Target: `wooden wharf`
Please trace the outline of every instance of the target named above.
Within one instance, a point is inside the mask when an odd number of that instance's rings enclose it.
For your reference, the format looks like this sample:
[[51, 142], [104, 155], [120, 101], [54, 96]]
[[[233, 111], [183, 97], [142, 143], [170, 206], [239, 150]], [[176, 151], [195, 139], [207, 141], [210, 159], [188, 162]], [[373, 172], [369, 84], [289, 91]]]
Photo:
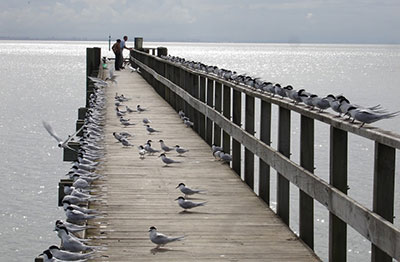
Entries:
[[[367, 126], [360, 128], [329, 113], [322, 114], [292, 103], [286, 99], [278, 99], [211, 74], [207, 74], [159, 57], [167, 54], [166, 48], [143, 48], [143, 39], [135, 38], [135, 49], [131, 51], [130, 58], [132, 64], [140, 68], [140, 73], [125, 70], [118, 72], [118, 84], [113, 84], [107, 88], [107, 118], [105, 126], [105, 154], [100, 172], [105, 178], [94, 183], [103, 188], [105, 202], [93, 202], [90, 207], [105, 212], [106, 216], [97, 220], [102, 226], [86, 231], [86, 237], [92, 238], [91, 244], [106, 246], [107, 250], [102, 252], [105, 256], [99, 261], [321, 261], [314, 253], [314, 201], [321, 203], [329, 213], [328, 244], [328, 262], [347, 262], [347, 227], [351, 227], [371, 243], [371, 262], [383, 262], [400, 261], [400, 229], [394, 225], [395, 181], [395, 163], [396, 151], [400, 149], [400, 135]], [[348, 133], [373, 141], [375, 145], [373, 178], [372, 209], [367, 208], [347, 195], [348, 187]], [[322, 122], [329, 125], [329, 182], [314, 175], [314, 121]], [[178, 145], [191, 150], [183, 156], [168, 152], [168, 156], [182, 162], [165, 167], [157, 154], [140, 159], [137, 146], [145, 143], [150, 138], [155, 149], [160, 149], [158, 139], [163, 139], [168, 146]], [[190, 187], [207, 190], [207, 194], [196, 195], [190, 200], [207, 201], [206, 205], [184, 213], [174, 199], [181, 195], [176, 186], [182, 182]], [[123, 128], [115, 112], [114, 93], [122, 94], [132, 99], [124, 103], [133, 109], [139, 104], [149, 110], [142, 113], [133, 112], [128, 116], [136, 125]], [[300, 164], [290, 160], [290, 149], [291, 113], [300, 114]], [[156, 226], [160, 232], [173, 236], [185, 235], [185, 240], [169, 244], [163, 249], [154, 249], [155, 245], [149, 241], [148, 230], [150, 226]], [[289, 228], [290, 206], [290, 183], [298, 188], [299, 198], [299, 236], [295, 235]], [[99, 48], [87, 48], [87, 75], [104, 77], [108, 73], [102, 66]], [[222, 146], [225, 152], [231, 152], [233, 159], [230, 166], [214, 160], [212, 155], [211, 144]], [[278, 106], [278, 142], [276, 148], [271, 146], [271, 106]], [[135, 136], [131, 140], [135, 148], [124, 148], [113, 139], [112, 132], [129, 131]], [[270, 209], [270, 169], [277, 170], [276, 194], [276, 213]], [[161, 132], [148, 135], [141, 121], [145, 117], [152, 121], [151, 126]], [[177, 114], [182, 109], [194, 124], [193, 128], [186, 128]], [[64, 150], [64, 159], [71, 162], [76, 156], [72, 151]], [[80, 108], [77, 129], [82, 125], [86, 108]], [[255, 135], [255, 121], [260, 122], [259, 139]], [[259, 181], [259, 195], [254, 194], [256, 175]], [[255, 114], [255, 101], [260, 103], [260, 117]], [[92, 92], [92, 83], [87, 82], [87, 98]], [[63, 185], [71, 182], [60, 181], [60, 194]], [[80, 144], [69, 144], [74, 148], [78, 148]], [[254, 169], [255, 164], [259, 166], [258, 172]]]
[[[95, 183], [106, 188], [107, 204], [95, 203], [90, 207], [106, 213], [106, 225], [96, 230], [87, 230], [87, 237], [102, 236], [100, 240], [95, 240], [93, 244], [107, 246], [107, 250], [101, 253], [108, 256], [107, 261], [285, 261], [320, 261], [310, 249], [299, 240], [267, 205], [237, 176], [229, 166], [214, 160], [210, 146], [190, 128], [186, 128], [173, 108], [158, 95], [155, 91], [139, 74], [125, 70], [118, 73], [118, 84], [113, 84], [107, 88], [107, 118], [105, 128], [105, 154], [102, 173], [106, 178]], [[168, 153], [168, 156], [182, 162], [166, 167], [157, 154], [140, 159], [136, 146], [143, 144], [151, 138], [153, 147], [160, 150], [159, 139], [163, 139], [168, 146], [179, 146], [191, 150], [180, 157], [175, 153]], [[182, 182], [191, 187], [207, 190], [206, 194], [199, 194], [189, 198], [194, 201], [207, 201], [206, 205], [184, 213], [174, 199], [183, 194], [175, 187]], [[128, 116], [136, 125], [122, 128], [119, 119], [115, 114], [114, 97], [116, 92], [132, 99], [124, 103], [133, 109], [139, 104], [148, 110], [142, 113], [132, 113]], [[169, 244], [164, 249], [156, 250], [154, 244], [150, 242], [148, 232], [149, 226], [156, 226], [160, 232], [173, 236], [184, 235], [186, 240]], [[136, 148], [124, 148], [116, 141], [111, 132], [127, 131], [135, 136], [130, 140]], [[152, 121], [151, 126], [161, 132], [148, 135], [141, 121], [145, 116]]]

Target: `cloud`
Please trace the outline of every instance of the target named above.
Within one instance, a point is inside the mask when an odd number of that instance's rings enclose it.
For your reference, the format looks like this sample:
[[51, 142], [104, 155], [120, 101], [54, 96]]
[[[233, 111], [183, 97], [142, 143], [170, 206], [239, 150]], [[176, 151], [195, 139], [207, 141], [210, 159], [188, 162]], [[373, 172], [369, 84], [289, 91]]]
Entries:
[[27, 1], [1, 0], [0, 5], [0, 36], [27, 37], [37, 38], [50, 37], [64, 38], [68, 37], [95, 38], [106, 38], [109, 33], [120, 36], [128, 33], [132, 39], [135, 34], [147, 38], [171, 40], [228, 41], [277, 42], [287, 41], [295, 36], [306, 42], [316, 42], [333, 41], [342, 42], [359, 40], [400, 42], [400, 35], [393, 34], [393, 28], [400, 28], [400, 16], [396, 13], [400, 8], [400, 0], [284, 0], [253, 0], [249, 1], [235, 0], [83, 0], [31, 0]]

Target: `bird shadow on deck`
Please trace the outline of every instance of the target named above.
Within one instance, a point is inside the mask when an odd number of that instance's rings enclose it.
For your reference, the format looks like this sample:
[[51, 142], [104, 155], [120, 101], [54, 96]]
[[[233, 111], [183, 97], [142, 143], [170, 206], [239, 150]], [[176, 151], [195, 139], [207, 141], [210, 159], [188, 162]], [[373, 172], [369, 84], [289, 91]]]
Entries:
[[213, 213], [205, 212], [189, 211], [182, 210], [184, 211], [180, 211], [179, 214], [182, 215], [186, 215], [201, 214], [211, 214]]
[[150, 250], [150, 253], [154, 255], [156, 255], [158, 253], [175, 252], [187, 252], [183, 250], [177, 250], [166, 248], [154, 248]]

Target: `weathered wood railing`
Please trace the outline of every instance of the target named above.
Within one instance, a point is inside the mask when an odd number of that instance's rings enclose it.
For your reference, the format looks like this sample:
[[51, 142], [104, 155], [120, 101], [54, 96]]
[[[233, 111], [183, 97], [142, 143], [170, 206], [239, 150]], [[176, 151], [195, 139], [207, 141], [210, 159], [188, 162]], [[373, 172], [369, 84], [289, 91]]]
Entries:
[[[289, 224], [289, 181], [300, 189], [299, 228], [299, 236], [310, 248], [314, 248], [314, 199], [324, 205], [330, 213], [329, 226], [329, 261], [346, 261], [347, 247], [347, 225], [352, 227], [372, 243], [372, 261], [392, 261], [393, 258], [400, 260], [400, 230], [393, 226], [394, 201], [395, 151], [400, 148], [400, 136], [380, 129], [361, 128], [326, 113], [321, 114], [301, 106], [297, 106], [285, 99], [277, 99], [253, 90], [247, 87], [230, 82], [213, 75], [196, 71], [137, 50], [131, 50], [131, 61], [140, 67], [142, 75], [169, 104], [177, 111], [182, 109], [194, 123], [194, 129], [209, 144], [222, 145], [226, 152], [232, 151], [232, 168], [239, 176], [241, 171], [241, 145], [245, 146], [244, 163], [244, 180], [254, 191], [254, 154], [260, 158], [259, 169], [259, 195], [268, 205], [270, 201], [270, 166], [278, 172], [277, 183], [277, 213], [288, 226]], [[375, 162], [373, 188], [373, 210], [370, 210], [347, 196], [348, 132], [375, 141]], [[314, 120], [330, 124], [330, 166], [329, 183], [313, 174], [314, 164]], [[300, 135], [300, 165], [290, 160], [290, 128], [291, 111], [301, 114]], [[278, 119], [278, 143], [277, 150], [270, 147], [271, 131], [271, 103], [279, 106]], [[255, 98], [261, 99], [260, 139], [255, 138]], [[242, 93], [245, 97], [245, 129], [242, 128]]]

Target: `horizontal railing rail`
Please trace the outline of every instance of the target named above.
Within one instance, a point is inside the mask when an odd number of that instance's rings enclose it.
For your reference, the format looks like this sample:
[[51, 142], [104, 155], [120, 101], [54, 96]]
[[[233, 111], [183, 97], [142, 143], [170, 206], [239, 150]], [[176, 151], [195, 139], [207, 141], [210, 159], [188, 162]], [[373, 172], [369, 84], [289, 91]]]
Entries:
[[[346, 261], [346, 235], [346, 224], [352, 227], [372, 243], [372, 261], [392, 261], [392, 258], [400, 259], [400, 230], [393, 225], [394, 196], [395, 150], [400, 148], [400, 135], [371, 127], [360, 128], [327, 112], [320, 113], [292, 103], [285, 99], [275, 98], [241, 85], [230, 82], [213, 75], [195, 71], [186, 67], [133, 49], [131, 53], [131, 61], [141, 68], [142, 75], [155, 89], [163, 97], [177, 110], [183, 109], [194, 122], [194, 129], [210, 144], [222, 145], [225, 151], [232, 149], [233, 161], [232, 166], [236, 173], [240, 174], [240, 144], [245, 147], [244, 162], [244, 173], [245, 181], [254, 191], [254, 154], [260, 158], [260, 197], [269, 205], [269, 168], [271, 167], [278, 172], [277, 186], [277, 213], [285, 223], [289, 225], [289, 181], [300, 189], [300, 209], [299, 219], [300, 237], [309, 247], [313, 249], [313, 198], [325, 206], [330, 213], [329, 234], [329, 261]], [[375, 141], [375, 157], [373, 203], [373, 210], [368, 209], [347, 195], [347, 137], [349, 132]], [[330, 179], [329, 183], [313, 174], [314, 164], [313, 148], [314, 132], [314, 119], [330, 125]], [[300, 165], [290, 160], [290, 111], [299, 113], [301, 118]], [[271, 125], [271, 103], [279, 106], [278, 133], [278, 150], [270, 147]], [[261, 99], [260, 140], [254, 136], [254, 98]], [[241, 95], [245, 94], [245, 129], [241, 127]], [[232, 148], [230, 142], [232, 137]]]

